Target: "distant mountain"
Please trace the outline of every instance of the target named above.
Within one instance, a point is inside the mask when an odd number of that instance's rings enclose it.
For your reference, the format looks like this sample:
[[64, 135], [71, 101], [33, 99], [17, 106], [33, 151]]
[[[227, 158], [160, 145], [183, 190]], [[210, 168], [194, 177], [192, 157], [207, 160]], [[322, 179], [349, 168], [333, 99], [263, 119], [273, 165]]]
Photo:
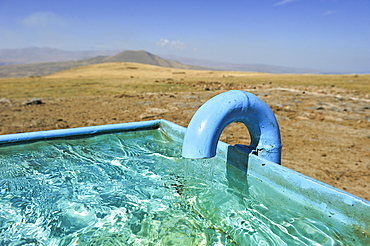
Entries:
[[22, 49], [0, 49], [0, 65], [14, 64], [27, 63], [54, 62], [65, 61], [80, 60], [98, 56], [109, 56], [117, 54], [118, 50], [112, 51], [67, 51], [59, 49], [55, 49], [44, 47], [29, 47]]
[[16, 77], [39, 76], [43, 76], [75, 67], [94, 64], [110, 62], [133, 62], [166, 67], [188, 69], [205, 70], [219, 70], [242, 71], [260, 72], [281, 74], [285, 73], [300, 74], [326, 74], [330, 73], [334, 74], [347, 73], [352, 73], [349, 71], [332, 71], [312, 69], [287, 67], [261, 64], [244, 64], [221, 62], [208, 60], [187, 58], [171, 55], [165, 55], [157, 56], [143, 50], [133, 51], [127, 50], [120, 53], [112, 51], [66, 51], [57, 49], [32, 47], [23, 49], [0, 49], [0, 77]]
[[185, 64], [197, 66], [211, 67], [215, 69], [221, 70], [240, 71], [271, 73], [284, 74], [288, 73], [297, 74], [313, 74], [334, 73], [339, 73], [337, 72], [314, 69], [302, 68], [298, 68], [279, 66], [260, 64], [242, 64], [234, 63], [220, 62], [202, 59], [198, 59], [188, 58], [171, 55], [159, 55], [166, 59], [176, 60], [177, 61]]
[[133, 62], [153, 65], [165, 67], [177, 68], [190, 69], [205, 69], [207, 68], [197, 66], [193, 66], [185, 65], [176, 61], [171, 60], [167, 60], [160, 57], [152, 54], [143, 50], [135, 51], [127, 50], [125, 51], [120, 53], [114, 56], [108, 57], [105, 60], [105, 62]]
[[40, 76], [44, 76], [61, 71], [80, 66], [102, 63], [113, 62], [133, 62], [153, 65], [166, 67], [188, 69], [206, 69], [211, 70], [213, 69], [198, 66], [186, 65], [180, 63], [175, 61], [163, 59], [148, 52], [142, 50], [136, 51], [132, 51], [128, 50], [112, 56], [99, 56], [91, 58], [80, 60], [71, 61], [55, 62], [34, 63], [26, 64], [16, 64], [6, 65], [0, 66], [0, 77], [19, 77]]

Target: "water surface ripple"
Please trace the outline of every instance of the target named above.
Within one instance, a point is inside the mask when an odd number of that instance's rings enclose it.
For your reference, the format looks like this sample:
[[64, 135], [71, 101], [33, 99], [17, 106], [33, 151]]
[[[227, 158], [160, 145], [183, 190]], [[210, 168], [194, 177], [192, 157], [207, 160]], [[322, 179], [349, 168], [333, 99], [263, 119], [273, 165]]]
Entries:
[[0, 147], [0, 245], [7, 245], [236, 245], [236, 241], [241, 245], [347, 245], [353, 243], [353, 238], [342, 231], [340, 225], [328, 225], [310, 218], [309, 213], [303, 213], [299, 205], [289, 208], [268, 196], [263, 195], [268, 187], [255, 178], [244, 174], [216, 158], [194, 161], [181, 159], [181, 143], [172, 140], [158, 129], [150, 131], [109, 134], [76, 139], [43, 141]]

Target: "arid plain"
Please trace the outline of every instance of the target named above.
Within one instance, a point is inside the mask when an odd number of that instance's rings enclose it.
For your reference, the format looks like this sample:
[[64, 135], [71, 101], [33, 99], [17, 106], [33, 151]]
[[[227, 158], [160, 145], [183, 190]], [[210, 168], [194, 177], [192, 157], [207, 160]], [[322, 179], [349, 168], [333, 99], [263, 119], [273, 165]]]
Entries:
[[[248, 91], [255, 94], [265, 101], [273, 110], [279, 123], [283, 143], [282, 158], [282, 165], [370, 201], [370, 75], [301, 75], [254, 73], [246, 72], [186, 70], [123, 62], [98, 64], [74, 68], [43, 77], [11, 78], [0, 78], [0, 134], [5, 134], [116, 123], [149, 120], [162, 118], [186, 127], [192, 116], [199, 107], [210, 98], [220, 93], [235, 89]], [[227, 127], [221, 136], [221, 140], [230, 144], [248, 144], [249, 136], [245, 125], [234, 123]]]

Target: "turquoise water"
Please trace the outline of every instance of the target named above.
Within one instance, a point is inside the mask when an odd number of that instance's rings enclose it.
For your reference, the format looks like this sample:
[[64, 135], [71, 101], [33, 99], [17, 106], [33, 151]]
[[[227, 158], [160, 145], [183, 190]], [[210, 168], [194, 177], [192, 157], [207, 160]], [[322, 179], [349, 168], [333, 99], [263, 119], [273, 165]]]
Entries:
[[257, 178], [246, 174], [217, 158], [194, 161], [181, 158], [181, 143], [172, 140], [159, 130], [108, 134], [85, 138], [62, 140], [52, 140], [0, 147], [0, 245], [166, 245], [238, 245], [275, 245], [366, 245], [365, 239], [344, 231], [340, 224], [326, 224], [314, 219], [317, 213], [309, 210], [299, 203], [289, 202], [282, 202], [270, 195], [274, 187], [270, 187]]
[[88, 138], [37, 142], [0, 148], [0, 245], [8, 244], [53, 245], [234, 245], [233, 240], [190, 207], [182, 193], [184, 177], [178, 176], [184, 173], [184, 162], [179, 158], [181, 146], [171, 142], [160, 131], [156, 131], [103, 135]]

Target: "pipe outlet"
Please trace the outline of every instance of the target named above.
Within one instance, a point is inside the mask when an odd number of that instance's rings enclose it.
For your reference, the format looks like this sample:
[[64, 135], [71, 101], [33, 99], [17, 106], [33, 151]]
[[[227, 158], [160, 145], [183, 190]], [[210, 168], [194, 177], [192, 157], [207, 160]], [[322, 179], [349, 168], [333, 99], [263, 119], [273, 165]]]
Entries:
[[216, 155], [218, 141], [223, 130], [230, 124], [234, 122], [241, 122], [247, 127], [252, 141], [248, 147], [253, 150], [259, 156], [273, 162], [280, 164], [281, 160], [281, 149], [282, 147], [279, 128], [277, 121], [274, 114], [268, 105], [262, 100], [253, 94], [248, 92], [233, 90], [218, 95], [212, 98], [200, 107], [194, 115], [187, 128], [184, 138], [182, 150], [182, 156], [186, 158], [198, 159], [201, 158], [210, 158]]

